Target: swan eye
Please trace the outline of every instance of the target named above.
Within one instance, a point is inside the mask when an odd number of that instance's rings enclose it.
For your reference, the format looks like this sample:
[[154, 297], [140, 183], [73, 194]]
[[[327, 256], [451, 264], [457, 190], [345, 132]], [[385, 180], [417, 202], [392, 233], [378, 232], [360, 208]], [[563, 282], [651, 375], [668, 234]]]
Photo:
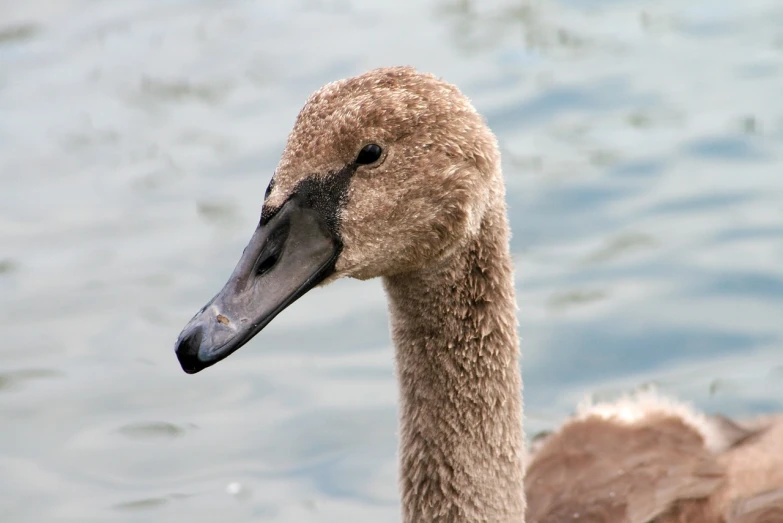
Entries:
[[356, 159], [356, 163], [360, 165], [365, 165], [375, 163], [381, 157], [382, 151], [381, 147], [376, 144], [368, 144], [363, 147], [359, 153]]

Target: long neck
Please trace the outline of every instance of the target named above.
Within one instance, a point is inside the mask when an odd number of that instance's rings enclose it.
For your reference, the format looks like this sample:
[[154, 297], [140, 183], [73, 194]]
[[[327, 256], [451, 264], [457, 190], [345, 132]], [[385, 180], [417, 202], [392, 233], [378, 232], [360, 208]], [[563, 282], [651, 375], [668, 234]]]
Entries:
[[508, 231], [505, 208], [501, 205], [484, 217], [479, 234], [463, 249], [438, 268], [384, 278], [384, 283], [388, 296], [401, 392], [401, 491], [404, 521], [472, 521], [523, 522], [525, 509], [521, 381], [518, 359], [513, 271], [508, 246]]

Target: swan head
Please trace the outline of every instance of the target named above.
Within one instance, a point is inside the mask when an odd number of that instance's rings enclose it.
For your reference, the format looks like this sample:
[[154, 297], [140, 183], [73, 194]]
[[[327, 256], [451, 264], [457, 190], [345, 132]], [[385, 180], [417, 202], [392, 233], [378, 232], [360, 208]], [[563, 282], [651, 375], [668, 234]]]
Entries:
[[280, 161], [264, 197], [260, 223], [225, 287], [188, 323], [177, 341], [176, 352], [184, 371], [193, 374], [221, 360], [246, 343], [287, 306], [315, 286], [343, 277], [366, 279], [425, 269], [442, 261], [477, 234], [483, 217], [490, 205], [503, 205], [497, 142], [479, 114], [457, 88], [433, 76], [405, 67], [377, 69], [359, 76], [325, 85], [310, 97], [296, 119]]

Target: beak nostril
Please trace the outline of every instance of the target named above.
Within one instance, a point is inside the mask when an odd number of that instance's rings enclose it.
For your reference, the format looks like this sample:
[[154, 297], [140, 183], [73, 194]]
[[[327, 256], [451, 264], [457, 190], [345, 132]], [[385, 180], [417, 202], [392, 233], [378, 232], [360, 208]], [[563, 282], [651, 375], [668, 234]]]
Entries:
[[266, 273], [274, 267], [277, 262], [279, 258], [278, 253], [272, 253], [258, 264], [256, 271], [256, 276], [261, 276]]
[[290, 221], [284, 221], [274, 226], [266, 240], [262, 250], [257, 259], [254, 271], [256, 276], [261, 276], [267, 273], [274, 268], [282, 256], [283, 248], [290, 232]]

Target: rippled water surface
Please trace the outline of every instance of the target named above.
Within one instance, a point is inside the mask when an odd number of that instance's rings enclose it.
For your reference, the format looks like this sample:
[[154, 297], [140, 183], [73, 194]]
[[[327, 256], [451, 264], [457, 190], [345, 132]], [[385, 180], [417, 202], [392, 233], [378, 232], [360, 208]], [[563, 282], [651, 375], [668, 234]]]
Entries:
[[221, 287], [255, 226], [265, 190], [296, 114], [307, 95], [323, 83], [381, 65], [412, 64], [459, 84], [489, 121], [501, 141], [512, 224], [529, 433], [555, 426], [584, 395], [609, 396], [652, 383], [705, 409], [742, 416], [783, 409], [783, 5], [776, 0], [452, 1], [366, 3], [347, 0], [244, 1], [148, 0], [0, 0], [0, 518], [4, 522], [106, 522], [397, 521], [396, 482], [396, 394], [384, 298], [379, 282], [344, 281], [310, 293], [275, 320], [262, 335], [222, 364], [194, 377], [182, 374], [171, 347], [183, 324]]

